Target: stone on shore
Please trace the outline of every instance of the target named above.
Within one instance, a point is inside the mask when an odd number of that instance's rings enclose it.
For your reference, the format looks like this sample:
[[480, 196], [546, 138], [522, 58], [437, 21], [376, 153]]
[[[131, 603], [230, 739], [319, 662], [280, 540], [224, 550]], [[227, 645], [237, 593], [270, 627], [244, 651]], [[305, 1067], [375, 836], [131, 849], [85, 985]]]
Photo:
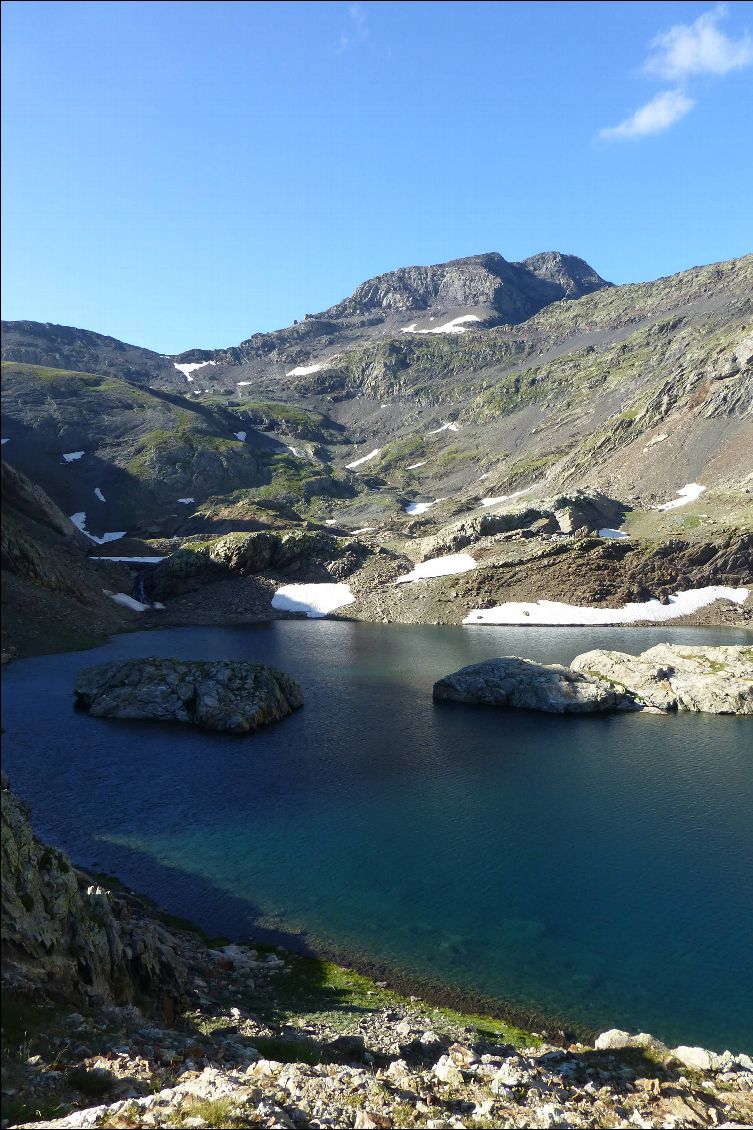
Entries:
[[597, 679], [606, 680], [616, 688], [624, 688], [640, 706], [663, 712], [674, 711], [689, 711], [728, 714], [753, 714], [753, 647], [735, 646], [706, 647], [699, 645], [680, 645], [660, 644], [636, 656], [618, 651], [594, 650], [577, 656], [572, 663], [572, 669]]
[[[545, 665], [516, 657], [507, 656], [472, 664], [444, 677], [433, 685], [434, 700], [444, 700], [537, 710], [554, 713], [583, 713], [625, 708], [623, 694], [616, 692], [608, 683], [558, 664]], [[631, 702], [626, 708], [634, 708]]]
[[268, 666], [241, 661], [190, 661], [149, 657], [129, 660], [118, 660], [82, 670], [77, 677], [74, 688], [76, 706], [95, 716], [123, 719], [148, 719], [191, 724], [205, 730], [244, 734], [285, 717], [303, 705], [303, 695], [299, 684], [286, 674]]

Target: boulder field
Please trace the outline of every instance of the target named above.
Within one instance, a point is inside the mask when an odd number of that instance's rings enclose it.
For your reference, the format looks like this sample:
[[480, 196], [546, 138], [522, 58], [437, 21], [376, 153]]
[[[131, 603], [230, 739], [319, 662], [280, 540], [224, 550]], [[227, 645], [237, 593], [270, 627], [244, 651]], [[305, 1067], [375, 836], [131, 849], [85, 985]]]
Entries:
[[596, 650], [577, 656], [569, 667], [556, 664], [546, 665], [514, 657], [501, 657], [470, 665], [440, 679], [433, 687], [433, 699], [537, 710], [552, 713], [583, 713], [618, 710], [655, 712], [686, 711], [725, 714], [753, 714], [753, 648], [740, 646], [709, 647], [660, 644], [636, 656], [616, 651]]
[[124, 719], [148, 719], [192, 724], [205, 730], [245, 734], [285, 717], [303, 705], [302, 689], [290, 676], [269, 666], [241, 661], [188, 661], [153, 658], [114, 661], [82, 670], [77, 676], [74, 688], [76, 706], [95, 716]]

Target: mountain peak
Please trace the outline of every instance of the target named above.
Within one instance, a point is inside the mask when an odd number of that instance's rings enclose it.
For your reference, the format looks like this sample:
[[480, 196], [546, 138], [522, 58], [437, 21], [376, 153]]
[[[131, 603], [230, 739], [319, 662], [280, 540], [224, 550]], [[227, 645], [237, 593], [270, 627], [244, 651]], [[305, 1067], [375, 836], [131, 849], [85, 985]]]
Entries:
[[437, 311], [443, 313], [472, 309], [480, 311], [484, 321], [518, 322], [529, 318], [544, 306], [562, 298], [576, 298], [608, 285], [583, 259], [557, 252], [543, 252], [519, 263], [509, 262], [498, 252], [492, 251], [432, 265], [404, 267], [372, 278], [358, 286], [350, 297], [315, 317], [329, 320], [374, 314], [387, 316], [401, 312]]

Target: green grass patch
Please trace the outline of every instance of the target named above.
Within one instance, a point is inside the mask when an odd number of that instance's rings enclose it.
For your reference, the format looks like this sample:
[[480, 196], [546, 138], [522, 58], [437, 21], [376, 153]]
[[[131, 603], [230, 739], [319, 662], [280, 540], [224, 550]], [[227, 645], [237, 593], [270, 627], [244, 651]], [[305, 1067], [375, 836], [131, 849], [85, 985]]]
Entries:
[[317, 1065], [328, 1060], [322, 1046], [301, 1041], [273, 1037], [267, 1038], [261, 1038], [253, 1037], [252, 1043], [263, 1058], [283, 1063], [306, 1063], [310, 1065]]

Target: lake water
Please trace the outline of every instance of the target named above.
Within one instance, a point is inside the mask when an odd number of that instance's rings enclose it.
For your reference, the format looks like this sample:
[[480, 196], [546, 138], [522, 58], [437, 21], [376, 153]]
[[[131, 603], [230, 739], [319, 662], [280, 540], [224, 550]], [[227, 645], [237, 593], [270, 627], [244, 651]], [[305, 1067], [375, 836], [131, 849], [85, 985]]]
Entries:
[[[668, 637], [666, 629], [467, 628], [285, 621], [241, 628], [190, 628], [121, 636], [92, 651], [14, 662], [4, 674], [6, 768], [16, 791], [31, 804], [37, 833], [67, 850], [77, 862], [118, 876], [171, 910], [236, 939], [258, 935], [260, 924], [302, 934], [358, 958], [600, 1029], [615, 1026], [652, 1032], [667, 1041], [741, 1050], [753, 1047], [753, 740], [753, 719], [697, 715], [562, 717], [431, 702], [432, 681], [468, 663], [504, 653], [566, 663], [583, 650], [603, 646], [637, 652]], [[273, 663], [300, 679], [307, 703], [298, 714], [250, 738], [204, 735], [185, 727], [94, 719], [72, 709], [72, 683], [79, 668], [113, 658], [153, 654], [189, 658], [240, 658]], [[675, 628], [674, 642], [750, 643], [750, 633]]]

